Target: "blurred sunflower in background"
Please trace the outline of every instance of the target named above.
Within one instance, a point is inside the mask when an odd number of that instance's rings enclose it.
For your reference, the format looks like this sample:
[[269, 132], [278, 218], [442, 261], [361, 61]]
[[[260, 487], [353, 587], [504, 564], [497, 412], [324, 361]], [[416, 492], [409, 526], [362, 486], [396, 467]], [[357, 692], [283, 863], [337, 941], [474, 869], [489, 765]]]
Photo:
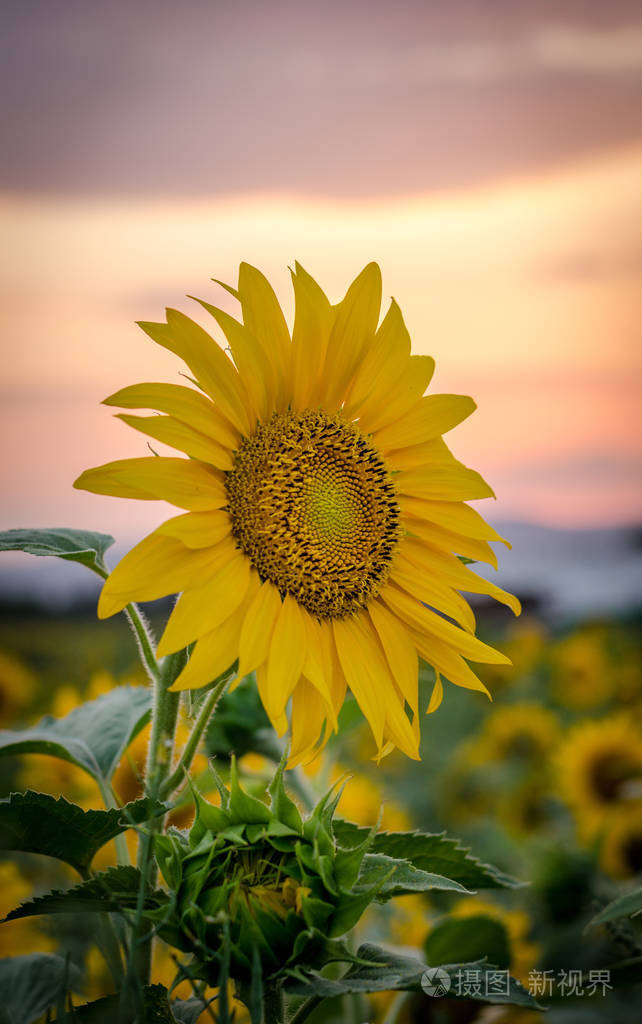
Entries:
[[570, 729], [561, 746], [556, 760], [559, 794], [574, 814], [580, 835], [585, 838], [595, 837], [613, 816], [625, 811], [642, 819], [642, 731], [632, 718], [619, 714], [600, 720], [580, 722]]
[[174, 689], [199, 688], [238, 662], [238, 678], [255, 670], [261, 699], [278, 734], [286, 732], [291, 701], [291, 766], [312, 756], [331, 733], [349, 686], [372, 729], [379, 758], [396, 746], [411, 758], [419, 758], [418, 655], [434, 667], [437, 680], [430, 711], [442, 701], [441, 675], [467, 689], [488, 692], [466, 661], [507, 664], [507, 658], [476, 638], [474, 615], [459, 591], [487, 594], [519, 612], [519, 601], [462, 564], [457, 556], [498, 564], [488, 542], [503, 540], [465, 501], [494, 495], [480, 475], [457, 461], [441, 437], [474, 411], [473, 399], [456, 395], [424, 395], [435, 369], [432, 357], [410, 355], [410, 338], [395, 300], [379, 325], [382, 292], [380, 268], [372, 262], [357, 277], [341, 302], [333, 306], [315, 281], [297, 263], [293, 272], [295, 313], [292, 337], [272, 287], [258, 270], [243, 263], [237, 289], [224, 286], [241, 304], [242, 322], [207, 302], [198, 299], [224, 335], [231, 357], [194, 320], [170, 308], [165, 323], [140, 323], [151, 339], [184, 359], [199, 390], [173, 384], [147, 383], [124, 388], [105, 402], [126, 409], [149, 408], [162, 416], [119, 415], [131, 427], [186, 454], [188, 459], [158, 456], [117, 461], [84, 472], [74, 485], [92, 492], [146, 500], [161, 499], [188, 511], [167, 521], [128, 553], [107, 579], [99, 601], [99, 616], [110, 617], [132, 600], [145, 601], [182, 591], [158, 645], [160, 657], [195, 644]]
[[592, 627], [573, 632], [553, 645], [550, 652], [552, 668], [552, 695], [561, 706], [576, 710], [592, 709], [601, 706], [613, 695], [613, 672], [607, 655], [605, 629]]
[[481, 762], [511, 760], [525, 764], [537, 763], [540, 767], [543, 758], [558, 746], [561, 731], [557, 716], [551, 711], [537, 704], [531, 702], [500, 706], [486, 717], [481, 732], [475, 741], [472, 749], [476, 758]]
[[632, 807], [619, 808], [612, 816], [600, 846], [600, 863], [605, 872], [619, 879], [630, 878], [642, 873], [642, 800]]

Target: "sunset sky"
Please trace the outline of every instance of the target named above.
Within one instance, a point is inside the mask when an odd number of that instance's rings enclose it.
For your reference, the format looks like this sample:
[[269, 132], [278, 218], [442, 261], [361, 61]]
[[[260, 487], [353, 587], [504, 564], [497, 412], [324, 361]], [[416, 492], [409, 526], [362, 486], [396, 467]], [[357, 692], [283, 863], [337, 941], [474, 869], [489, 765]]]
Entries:
[[8, 0], [2, 18], [0, 216], [4, 229], [0, 289], [5, 351], [1, 391], [4, 491], [0, 527], [66, 525], [105, 530], [132, 541], [164, 515], [160, 503], [129, 503], [73, 491], [72, 480], [87, 466], [147, 452], [144, 439], [117, 421], [99, 401], [117, 388], [141, 380], [179, 380], [180, 363], [136, 329], [134, 319], [162, 319], [164, 305], [178, 306], [205, 323], [186, 292], [235, 308], [210, 277], [235, 282], [239, 260], [254, 262], [270, 277], [289, 314], [291, 307], [288, 267], [298, 258], [336, 302], [366, 261], [381, 263], [386, 300], [393, 295], [402, 307], [416, 350], [436, 358], [435, 389], [473, 394], [480, 409], [448, 439], [459, 458], [483, 472], [499, 496], [488, 517], [572, 526], [636, 522], [642, 508], [640, 404], [642, 357], [642, 12], [638, 3], [372, 2], [310, 4], [274, 2], [99, 3]]

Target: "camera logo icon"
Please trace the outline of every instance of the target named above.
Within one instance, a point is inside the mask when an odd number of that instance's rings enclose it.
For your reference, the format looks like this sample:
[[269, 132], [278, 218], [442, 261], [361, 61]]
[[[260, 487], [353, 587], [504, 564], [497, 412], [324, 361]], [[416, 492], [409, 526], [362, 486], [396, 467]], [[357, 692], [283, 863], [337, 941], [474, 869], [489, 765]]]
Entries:
[[451, 987], [451, 980], [450, 975], [443, 969], [438, 967], [436, 968], [429, 968], [425, 970], [421, 978], [421, 987], [425, 994], [432, 997], [442, 997], [446, 995]]

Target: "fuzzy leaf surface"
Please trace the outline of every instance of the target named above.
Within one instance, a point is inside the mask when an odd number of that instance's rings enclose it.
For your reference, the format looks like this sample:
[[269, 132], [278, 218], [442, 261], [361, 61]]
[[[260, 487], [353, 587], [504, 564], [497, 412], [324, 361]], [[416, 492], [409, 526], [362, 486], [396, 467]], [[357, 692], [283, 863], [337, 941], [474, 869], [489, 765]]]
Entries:
[[103, 558], [106, 551], [114, 542], [113, 536], [100, 533], [64, 528], [37, 529], [21, 528], [0, 532], [0, 551], [21, 551], [38, 556], [53, 556], [83, 564], [94, 571], [100, 571], [103, 567]]
[[627, 893], [622, 894], [610, 903], [592, 919], [587, 927], [611, 921], [623, 917], [629, 917], [642, 912], [642, 886]]
[[[456, 840], [445, 835], [413, 831], [409, 832], [381, 832], [376, 835], [371, 848], [371, 852], [409, 861], [417, 868], [438, 874], [457, 882], [468, 890], [521, 887], [522, 883], [493, 866], [482, 862]], [[369, 829], [346, 820], [334, 819], [333, 826], [335, 836], [340, 846], [353, 847], [364, 841], [369, 833]]]
[[86, 811], [62, 797], [57, 799], [50, 795], [28, 791], [12, 794], [8, 800], [0, 802], [0, 850], [18, 851], [46, 855], [68, 863], [82, 874], [89, 866], [99, 848], [134, 824], [139, 824], [163, 812], [166, 805], [144, 798], [115, 809]]
[[[319, 996], [327, 998], [350, 994], [392, 990], [405, 991], [421, 991], [421, 979], [428, 965], [413, 957], [403, 956], [369, 944], [364, 944], [356, 951], [359, 958], [370, 962], [371, 966], [359, 966], [352, 968], [340, 979], [324, 978], [317, 971], [299, 969], [287, 984], [287, 992], [301, 996]], [[475, 971], [483, 993], [486, 988], [485, 977], [498, 968], [481, 960], [471, 963], [438, 965], [451, 977], [451, 987], [448, 993], [449, 998], [473, 999], [484, 1002], [515, 1005], [532, 1009], [540, 1008], [528, 991], [516, 979], [510, 978], [508, 994], [495, 994], [479, 996], [464, 994], [466, 972]], [[435, 1006], [434, 998], [426, 996], [431, 1006]]]
[[[76, 886], [65, 890], [54, 890], [24, 903], [6, 916], [5, 921], [44, 914], [115, 911], [136, 908], [141, 879], [140, 872], [132, 866], [111, 867]], [[160, 890], [146, 894], [145, 908], [153, 909], [162, 906], [167, 900], [167, 894]]]
[[78, 990], [81, 983], [80, 971], [72, 964], [68, 964], [63, 957], [53, 954], [36, 953], [26, 955], [0, 959], [0, 991], [2, 998], [0, 1005], [0, 1024], [31, 1024], [53, 1007], [70, 990]]
[[116, 686], [113, 690], [91, 701], [74, 708], [69, 714], [61, 718], [46, 716], [33, 726], [24, 730], [0, 730], [0, 756], [27, 753], [38, 753], [51, 755], [78, 765], [99, 781], [110, 779], [126, 748], [148, 721], [151, 707], [151, 693], [146, 687]]
[[469, 890], [453, 879], [418, 868], [408, 860], [404, 860], [381, 854], [365, 854], [355, 886], [356, 891], [373, 886], [382, 876], [390, 874], [377, 893], [377, 901], [387, 900], [393, 897], [411, 893], [426, 892], [431, 890], [454, 891], [465, 894], [471, 894]]

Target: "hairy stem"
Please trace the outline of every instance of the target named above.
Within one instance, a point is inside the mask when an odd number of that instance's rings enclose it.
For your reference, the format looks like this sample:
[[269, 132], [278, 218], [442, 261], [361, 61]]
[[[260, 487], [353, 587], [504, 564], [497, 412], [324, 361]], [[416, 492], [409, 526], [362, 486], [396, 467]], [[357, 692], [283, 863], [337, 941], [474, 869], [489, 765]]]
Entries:
[[[131, 864], [128, 846], [124, 835], [119, 833], [114, 839], [118, 865], [127, 865]], [[116, 798], [113, 790], [110, 784], [106, 779], [99, 778], [99, 786], [106, 809], [118, 808], [120, 806]]]
[[264, 1024], [285, 1024], [283, 992], [279, 986], [266, 988], [264, 998]]
[[153, 683], [160, 682], [161, 670], [156, 658], [153, 637], [142, 613], [135, 603], [129, 603], [124, 611], [135, 635], [142, 663]]
[[187, 742], [174, 771], [164, 783], [161, 792], [161, 798], [167, 798], [178, 788], [183, 781], [197, 751], [199, 743], [213, 713], [230, 680], [231, 673], [227, 670], [215, 683], [212, 689], [205, 697], [202, 704]]
[[290, 1024], [302, 1024], [312, 1012], [322, 1001], [322, 996], [314, 995], [310, 997], [299, 1007], [290, 1020]]

